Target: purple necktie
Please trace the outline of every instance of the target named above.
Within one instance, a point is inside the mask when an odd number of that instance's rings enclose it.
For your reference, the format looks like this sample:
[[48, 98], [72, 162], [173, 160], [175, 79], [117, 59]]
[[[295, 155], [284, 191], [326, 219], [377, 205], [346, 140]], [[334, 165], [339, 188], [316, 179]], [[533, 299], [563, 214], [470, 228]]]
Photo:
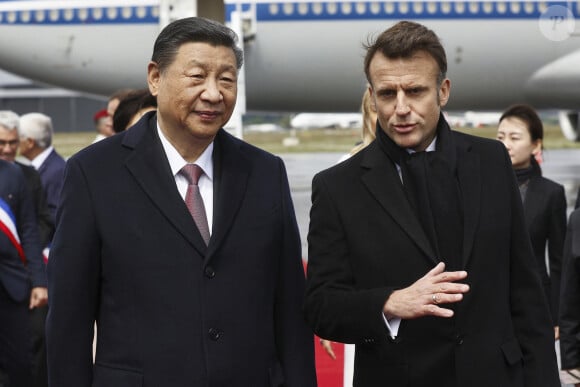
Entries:
[[210, 238], [209, 228], [206, 214], [203, 202], [198, 185], [198, 181], [200, 177], [204, 172], [197, 164], [186, 164], [181, 170], [182, 175], [186, 177], [189, 183], [185, 199], [185, 203], [191, 214], [195, 223], [199, 230], [202, 237], [207, 245]]

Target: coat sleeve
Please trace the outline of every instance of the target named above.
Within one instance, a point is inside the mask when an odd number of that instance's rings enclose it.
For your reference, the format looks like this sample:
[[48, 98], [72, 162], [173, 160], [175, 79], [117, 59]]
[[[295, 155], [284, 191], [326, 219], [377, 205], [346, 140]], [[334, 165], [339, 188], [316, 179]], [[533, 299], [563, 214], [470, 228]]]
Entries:
[[331, 340], [347, 343], [360, 343], [387, 337], [389, 333], [382, 314], [384, 304], [394, 289], [388, 287], [364, 289], [357, 289], [349, 257], [349, 249], [347, 236], [331, 191], [327, 185], [324, 173], [315, 176], [312, 185], [312, 202], [308, 240], [309, 250], [307, 291], [304, 309], [307, 320], [318, 336]]
[[562, 283], [560, 303], [560, 313], [559, 317], [560, 327], [560, 345], [562, 369], [572, 369], [580, 367], [580, 210], [576, 209], [570, 216], [564, 246], [564, 258], [562, 270]]
[[99, 293], [100, 261], [100, 239], [95, 220], [95, 213], [89, 184], [78, 161], [72, 158], [67, 164], [62, 194], [62, 203], [57, 214], [57, 228], [48, 265], [49, 303], [49, 313], [47, 319], [47, 347], [49, 378], [49, 385], [63, 387], [71, 386], [86, 387], [92, 386], [92, 355], [93, 329], [96, 318]]
[[551, 289], [550, 293], [551, 297], [550, 304], [554, 327], [558, 325], [558, 320], [560, 297], [562, 266], [563, 247], [566, 229], [567, 206], [564, 187], [559, 186], [553, 192], [551, 199], [548, 236], [548, 253]]
[[292, 387], [316, 387], [316, 377], [314, 365], [314, 337], [304, 320], [301, 311], [304, 295], [305, 277], [302, 263], [300, 238], [286, 172], [283, 163], [280, 159], [280, 187], [282, 206], [283, 233], [278, 274], [278, 284], [276, 292], [275, 320], [276, 338], [278, 353], [284, 371], [285, 386]]
[[511, 219], [510, 244], [510, 286], [509, 290], [511, 317], [513, 328], [523, 356], [523, 366], [525, 383], [525, 387], [535, 387], [560, 386], [554, 346], [554, 335], [548, 301], [543, 290], [528, 231], [525, 223], [522, 203], [516, 181], [507, 152], [504, 147], [503, 151], [507, 183], [510, 187]]
[[20, 197], [22, 198], [18, 212], [18, 217], [17, 221], [18, 233], [20, 235], [22, 247], [26, 258], [28, 270], [30, 274], [32, 287], [46, 287], [47, 285], [45, 265], [42, 260], [42, 251], [38, 228], [36, 220], [36, 216], [34, 202], [32, 192], [24, 179], [24, 174], [20, 186]]

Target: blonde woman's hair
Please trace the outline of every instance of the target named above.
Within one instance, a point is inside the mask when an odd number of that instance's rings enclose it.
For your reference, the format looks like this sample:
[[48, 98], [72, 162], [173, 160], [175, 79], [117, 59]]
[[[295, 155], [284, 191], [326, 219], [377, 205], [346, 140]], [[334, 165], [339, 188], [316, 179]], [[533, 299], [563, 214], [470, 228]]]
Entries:
[[367, 146], [375, 139], [376, 135], [376, 110], [374, 105], [372, 102], [372, 98], [368, 87], [363, 95], [361, 106], [362, 119], [362, 133], [361, 131], [362, 142], [354, 147], [350, 152], [351, 156], [355, 154]]

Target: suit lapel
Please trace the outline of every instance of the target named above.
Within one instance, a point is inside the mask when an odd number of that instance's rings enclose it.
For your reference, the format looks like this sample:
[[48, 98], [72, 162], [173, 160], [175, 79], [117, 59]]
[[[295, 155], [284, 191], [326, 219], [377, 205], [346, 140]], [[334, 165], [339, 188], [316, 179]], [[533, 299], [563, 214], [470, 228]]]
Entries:
[[239, 149], [241, 142], [233, 137], [222, 129], [218, 133], [214, 142], [214, 153], [213, 157], [214, 165], [214, 217], [212, 231], [212, 235], [210, 239], [206, 260], [209, 260], [228, 232], [238, 212], [245, 194], [251, 167], [248, 161]]
[[166, 156], [158, 136], [156, 126], [156, 118], [155, 114], [150, 114], [149, 119], [141, 121], [127, 133], [122, 145], [134, 149], [126, 160], [126, 167], [144, 192], [159, 209], [170, 223], [204, 256], [207, 248], [185, 204], [178, 191]]
[[437, 263], [438, 261], [418, 220], [408, 201], [403, 189], [398, 172], [394, 164], [384, 153], [375, 141], [370, 145], [365, 153], [361, 166], [368, 170], [362, 174], [361, 179], [363, 183], [374, 197], [380, 204], [393, 218], [433, 263]]
[[480, 214], [481, 204], [481, 190], [480, 161], [479, 156], [473, 152], [467, 145], [461, 142], [461, 139], [455, 136], [455, 140], [457, 145], [458, 159], [461, 161], [457, 163], [458, 177], [461, 190], [464, 218], [463, 258], [464, 267], [466, 266], [472, 250]]

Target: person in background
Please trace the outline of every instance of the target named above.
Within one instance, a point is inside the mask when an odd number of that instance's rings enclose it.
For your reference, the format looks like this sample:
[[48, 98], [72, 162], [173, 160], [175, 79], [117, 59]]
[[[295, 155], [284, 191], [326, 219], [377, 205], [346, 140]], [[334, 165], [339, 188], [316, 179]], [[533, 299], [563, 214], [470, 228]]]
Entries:
[[[47, 298], [45, 266], [43, 262], [32, 196], [21, 169], [13, 163], [0, 159], [0, 333], [0, 378], [10, 387], [32, 386], [32, 375], [30, 323], [29, 309], [34, 309], [46, 305]], [[12, 126], [10, 116], [0, 111], [0, 127]], [[17, 144], [0, 138], [0, 147], [17, 147]]]
[[577, 333], [580, 332], [580, 209], [575, 209], [569, 217], [563, 252], [562, 282], [559, 314], [560, 328], [560, 342], [561, 366], [563, 374], [562, 381], [566, 383], [572, 384], [576, 387], [580, 387], [580, 335]]
[[128, 88], [123, 89], [119, 89], [109, 96], [106, 109], [107, 113], [111, 118], [114, 117], [115, 112], [121, 100], [125, 99], [129, 95], [134, 92], [134, 89]]
[[375, 108], [367, 88], [363, 94], [361, 105], [362, 120], [361, 137], [361, 141], [350, 150], [346, 155], [342, 156], [339, 162], [342, 162], [358, 152], [371, 143], [376, 138], [376, 119], [377, 117]]
[[46, 194], [43, 188], [39, 173], [31, 166], [16, 160], [20, 142], [19, 127], [19, 117], [15, 112], [9, 111], [0, 111], [0, 139], [4, 145], [0, 149], [0, 159], [16, 164], [22, 171], [32, 195], [39, 231], [41, 246], [46, 246], [53, 236], [54, 230], [54, 224], [51, 218], [48, 208]]
[[[313, 336], [301, 313], [305, 282], [301, 255], [301, 243], [283, 160], [229, 135], [223, 128], [232, 115], [237, 97], [237, 80], [243, 59], [234, 31], [217, 22], [195, 17], [176, 20], [166, 26], [156, 39], [147, 71], [148, 90], [157, 98], [158, 111], [147, 113], [134, 127], [77, 153], [67, 161], [56, 232], [48, 265], [50, 300], [47, 330], [49, 386], [142, 386], [315, 387]], [[98, 329], [95, 360], [91, 357], [94, 323]]]
[[327, 339], [356, 345], [354, 386], [422, 387], [427, 386], [468, 387], [557, 387], [559, 382], [551, 320], [525, 225], [522, 204], [509, 157], [504, 146], [497, 141], [476, 137], [450, 130], [441, 110], [449, 100], [451, 84], [446, 75], [446, 55], [437, 34], [420, 24], [403, 20], [389, 28], [368, 44], [364, 65], [371, 95], [377, 111], [377, 139], [346, 161], [318, 173], [313, 179], [308, 246], [307, 289], [304, 307], [305, 317], [316, 334]]
[[[516, 104], [506, 109], [501, 115], [497, 132], [497, 139], [505, 145], [509, 155], [515, 172], [524, 209], [526, 225], [530, 238], [540, 276], [544, 287], [544, 293], [550, 305], [552, 322], [554, 326], [555, 338], [559, 339], [558, 322], [558, 310], [560, 299], [560, 284], [564, 238], [566, 231], [567, 206], [564, 187], [559, 184], [542, 176], [542, 169], [534, 156], [543, 150], [543, 123], [533, 107], [525, 104]], [[549, 272], [546, 263], [546, 247], [548, 254], [548, 260]]]
[[[29, 113], [21, 116], [19, 123], [20, 145], [19, 149], [20, 155], [29, 160], [34, 168], [38, 171], [44, 192], [46, 193], [48, 209], [51, 217], [51, 222], [55, 224], [55, 217], [64, 175], [65, 161], [57, 152], [52, 145], [53, 129], [51, 118], [41, 113]], [[44, 306], [33, 310], [31, 328], [33, 344], [33, 387], [44, 387], [48, 385], [47, 366], [45, 338], [45, 323], [48, 307]], [[51, 240], [44, 247], [44, 255], [47, 259]]]
[[106, 109], [101, 109], [94, 114], [93, 119], [97, 133], [96, 137], [92, 142], [95, 143], [100, 141], [115, 134], [112, 127], [112, 116], [109, 115]]
[[60, 154], [54, 149], [53, 142], [53, 136], [54, 132], [51, 118], [41, 113], [29, 113], [21, 116], [19, 129], [20, 135], [20, 146], [19, 151], [21, 155], [30, 161], [32, 166], [38, 171], [44, 191], [46, 192], [48, 209], [51, 215], [51, 219], [54, 223], [58, 203], [63, 180], [63, 175], [66, 162]]
[[144, 114], [157, 108], [157, 103], [156, 98], [152, 95], [148, 89], [139, 89], [130, 93], [120, 101], [113, 116], [113, 129], [116, 134], [123, 131], [134, 125]]

